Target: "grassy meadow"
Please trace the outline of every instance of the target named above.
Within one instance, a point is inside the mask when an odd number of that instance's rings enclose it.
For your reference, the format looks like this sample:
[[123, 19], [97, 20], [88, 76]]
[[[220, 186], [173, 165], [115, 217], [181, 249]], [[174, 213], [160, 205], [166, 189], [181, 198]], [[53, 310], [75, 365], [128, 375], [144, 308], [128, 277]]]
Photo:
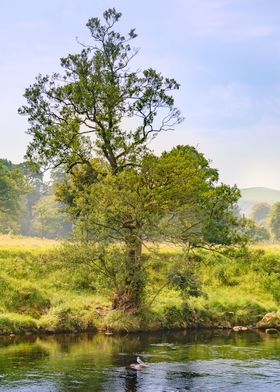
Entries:
[[68, 265], [67, 258], [61, 249], [62, 245], [57, 241], [23, 237], [0, 236], [0, 243], [0, 330], [0, 334], [94, 330], [112, 330], [121, 331], [152, 330], [164, 328], [201, 327], [227, 327], [235, 325], [254, 325], [266, 313], [278, 309], [280, 301], [280, 246], [253, 247], [249, 250], [230, 250], [224, 254], [199, 251], [200, 258], [195, 268], [196, 275], [200, 278], [201, 290], [198, 296], [185, 296], [176, 288], [170, 289], [165, 283], [169, 257], [181, 251], [178, 247], [165, 244], [160, 245], [156, 258], [150, 257], [148, 267], [149, 275], [145, 301], [147, 305], [136, 315], [124, 315], [119, 311], [111, 309], [112, 291], [89, 268], [79, 265], [79, 254], [71, 255], [76, 261], [76, 265]]

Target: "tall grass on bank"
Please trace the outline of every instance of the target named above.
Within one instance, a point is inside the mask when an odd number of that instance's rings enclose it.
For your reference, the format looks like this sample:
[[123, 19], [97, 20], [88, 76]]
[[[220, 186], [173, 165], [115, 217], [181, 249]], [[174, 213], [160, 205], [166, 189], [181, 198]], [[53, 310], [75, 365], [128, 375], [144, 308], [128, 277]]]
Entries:
[[[148, 278], [145, 301], [146, 305], [135, 315], [124, 315], [121, 311], [112, 310], [110, 305], [113, 293], [110, 284], [89, 267], [80, 263], [83, 258], [83, 249], [78, 247], [65, 248], [57, 241], [18, 237], [0, 236], [0, 333], [5, 334], [11, 333], [73, 331], [103, 329], [111, 329], [121, 331], [134, 331], [142, 329], [150, 330], [164, 328], [229, 326], [235, 324], [255, 324], [267, 312], [279, 309], [280, 297], [280, 246], [278, 247], [226, 250], [221, 254], [202, 251], [198, 253], [192, 279], [195, 273], [195, 282], [199, 282], [199, 288], [195, 296], [191, 290], [188, 295], [180, 290], [180, 285], [170, 287], [167, 283], [174, 255], [179, 258], [181, 248], [174, 246], [170, 247], [166, 244], [159, 245], [155, 256], [150, 254], [148, 265]], [[146, 250], [146, 254], [152, 251]]]

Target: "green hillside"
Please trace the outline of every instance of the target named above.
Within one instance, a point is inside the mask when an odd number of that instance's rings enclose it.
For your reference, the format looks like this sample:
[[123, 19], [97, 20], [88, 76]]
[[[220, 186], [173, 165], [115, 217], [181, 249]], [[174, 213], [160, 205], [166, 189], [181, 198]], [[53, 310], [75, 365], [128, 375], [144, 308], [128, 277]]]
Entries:
[[252, 205], [253, 205], [260, 202], [264, 202], [269, 204], [273, 204], [279, 201], [280, 201], [280, 190], [271, 189], [263, 187], [251, 187], [253, 188], [249, 188], [241, 189], [241, 198], [239, 202], [239, 205], [242, 213], [248, 214]]

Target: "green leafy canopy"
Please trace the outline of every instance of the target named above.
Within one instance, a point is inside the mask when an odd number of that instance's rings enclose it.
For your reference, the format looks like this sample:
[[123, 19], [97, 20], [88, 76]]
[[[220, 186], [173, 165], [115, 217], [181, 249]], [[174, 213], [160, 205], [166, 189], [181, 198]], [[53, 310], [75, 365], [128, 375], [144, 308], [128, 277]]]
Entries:
[[133, 28], [126, 37], [112, 30], [121, 15], [113, 8], [104, 12], [104, 26], [98, 18], [90, 18], [87, 24], [93, 43], [84, 46], [79, 54], [70, 54], [61, 60], [62, 73], [49, 76], [38, 75], [35, 83], [25, 90], [26, 105], [19, 109], [19, 113], [28, 116], [30, 127], [28, 132], [33, 138], [28, 148], [27, 158], [45, 167], [65, 165], [69, 170], [78, 163], [89, 162], [93, 155], [100, 154], [109, 164], [114, 173], [125, 167], [137, 163], [146, 149], [147, 143], [160, 132], [169, 130], [182, 121], [179, 110], [174, 106], [174, 99], [169, 93], [179, 88], [179, 84], [172, 78], [166, 78], [151, 68], [141, 71], [131, 71], [130, 62], [139, 51], [130, 44], [137, 36]]

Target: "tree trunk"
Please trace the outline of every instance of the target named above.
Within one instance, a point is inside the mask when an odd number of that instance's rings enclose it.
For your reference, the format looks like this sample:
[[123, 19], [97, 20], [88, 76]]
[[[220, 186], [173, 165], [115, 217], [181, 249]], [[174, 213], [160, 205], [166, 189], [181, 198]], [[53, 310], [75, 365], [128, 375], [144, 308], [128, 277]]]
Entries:
[[113, 309], [119, 309], [128, 312], [133, 312], [139, 308], [143, 299], [144, 279], [143, 275], [142, 262], [142, 242], [138, 240], [128, 244], [127, 256], [127, 260], [125, 274], [123, 281], [123, 285], [122, 289], [116, 292], [114, 296], [112, 305]]

